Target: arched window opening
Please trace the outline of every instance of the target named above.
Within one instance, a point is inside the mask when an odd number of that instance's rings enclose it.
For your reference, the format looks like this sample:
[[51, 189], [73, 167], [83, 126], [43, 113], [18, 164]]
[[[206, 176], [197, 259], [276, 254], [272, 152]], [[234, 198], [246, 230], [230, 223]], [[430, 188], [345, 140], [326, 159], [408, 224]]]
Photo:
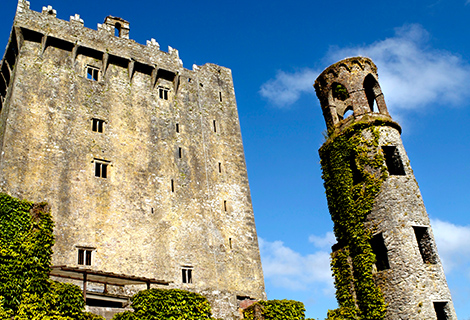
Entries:
[[116, 23], [115, 26], [115, 36], [117, 37], [121, 37], [121, 31], [122, 27], [120, 23]]
[[347, 89], [341, 84], [337, 83], [334, 83], [332, 86], [332, 90], [333, 98], [343, 101], [347, 100], [349, 98], [349, 94]]
[[348, 106], [345, 110], [343, 115], [343, 119], [345, 119], [353, 115], [353, 110], [352, 106]]
[[377, 112], [378, 107], [376, 99], [380, 92], [380, 88], [377, 82], [374, 77], [370, 74], [365, 77], [363, 87], [364, 85], [364, 91], [366, 95], [367, 99], [370, 109], [371, 112]]

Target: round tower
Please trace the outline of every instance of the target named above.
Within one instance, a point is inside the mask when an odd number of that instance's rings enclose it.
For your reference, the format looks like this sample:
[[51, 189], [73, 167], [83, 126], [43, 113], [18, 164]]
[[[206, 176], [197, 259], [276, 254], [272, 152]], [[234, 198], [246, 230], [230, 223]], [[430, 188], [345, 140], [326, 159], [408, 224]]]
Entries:
[[441, 263], [437, 251], [428, 216], [400, 136], [401, 128], [390, 116], [378, 81], [377, 68], [369, 58], [355, 57], [343, 60], [327, 68], [317, 79], [314, 86], [322, 108], [328, 131], [328, 138], [319, 151], [329, 209], [332, 217], [337, 244], [333, 246], [331, 266], [335, 277], [336, 295], [340, 308], [329, 311], [329, 319], [339, 315], [343, 318], [377, 319], [457, 319]]

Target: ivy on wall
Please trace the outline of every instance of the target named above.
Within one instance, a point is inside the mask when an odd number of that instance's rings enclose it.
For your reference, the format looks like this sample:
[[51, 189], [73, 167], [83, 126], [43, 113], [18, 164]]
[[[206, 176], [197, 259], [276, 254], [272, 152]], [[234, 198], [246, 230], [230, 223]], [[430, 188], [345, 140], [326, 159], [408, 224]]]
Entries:
[[328, 311], [328, 319], [350, 319], [379, 320], [385, 318], [386, 306], [381, 290], [374, 284], [372, 270], [376, 259], [370, 243], [372, 232], [364, 227], [364, 221], [373, 206], [375, 198], [380, 190], [382, 183], [388, 175], [384, 163], [384, 157], [379, 148], [379, 126], [390, 124], [379, 119], [372, 122], [365, 121], [353, 123], [341, 132], [330, 132], [330, 136], [320, 150], [321, 163], [329, 210], [334, 224], [334, 231], [338, 244], [336, 249], [331, 258], [331, 265], [335, 279], [336, 295], [340, 308]]
[[56, 282], [49, 279], [49, 275], [51, 263], [52, 247], [54, 242], [53, 231], [53, 222], [47, 203], [35, 204], [17, 199], [6, 194], [0, 193], [0, 319], [31, 320], [105, 320], [100, 316], [83, 312], [84, 304], [82, 292], [78, 286], [70, 284]]

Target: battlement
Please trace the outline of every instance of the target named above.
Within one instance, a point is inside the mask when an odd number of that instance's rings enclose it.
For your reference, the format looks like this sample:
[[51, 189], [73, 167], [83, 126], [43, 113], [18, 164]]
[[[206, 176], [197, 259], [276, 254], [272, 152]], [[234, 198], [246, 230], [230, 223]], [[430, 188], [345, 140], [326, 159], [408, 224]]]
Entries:
[[[161, 64], [169, 65], [173, 65], [175, 69], [182, 67], [182, 62], [179, 56], [178, 50], [168, 46], [168, 52], [161, 51], [160, 46], [155, 39], [147, 40], [146, 45], [140, 44], [129, 38], [130, 30], [130, 23], [122, 18], [110, 16], [106, 17], [102, 24], [98, 23], [96, 30], [85, 27], [83, 21], [78, 13], [70, 17], [70, 21], [61, 20], [57, 18], [57, 11], [50, 6], [43, 7], [42, 12], [37, 12], [30, 9], [30, 1], [19, 0], [15, 20], [15, 27], [18, 27], [17, 31], [28, 30], [28, 40], [32, 37], [34, 40], [43, 41], [43, 38], [59, 39], [66, 42], [64, 46], [73, 48], [78, 47], [86, 47], [100, 52], [125, 58], [130, 61], [133, 60], [141, 64], [151, 67]], [[47, 33], [43, 30], [47, 24]], [[46, 45], [51, 45], [51, 43], [46, 43]]]

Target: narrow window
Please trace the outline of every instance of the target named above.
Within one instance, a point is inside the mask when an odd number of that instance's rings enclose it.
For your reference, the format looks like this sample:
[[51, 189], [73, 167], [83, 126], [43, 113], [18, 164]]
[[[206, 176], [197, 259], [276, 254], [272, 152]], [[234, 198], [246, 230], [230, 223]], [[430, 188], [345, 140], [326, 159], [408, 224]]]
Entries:
[[91, 264], [91, 259], [92, 251], [90, 250], [85, 250], [85, 265], [86, 265], [90, 266]]
[[175, 180], [171, 179], [171, 192], [174, 192], [174, 181]]
[[448, 314], [448, 302], [442, 301], [444, 302], [433, 302], [433, 303], [437, 318], [437, 320], [445, 320], [449, 319]]
[[219, 101], [222, 102], [222, 94], [223, 93], [219, 92]]
[[102, 162], [99, 161], [101, 160], [96, 160], [94, 161], [95, 165], [95, 175], [96, 177], [107, 178], [107, 171], [108, 163]]
[[104, 123], [106, 121], [94, 118], [92, 120], [92, 131], [100, 133], [103, 133]]
[[86, 73], [87, 79], [94, 81], [98, 81], [99, 79], [99, 73], [100, 69], [95, 67], [89, 66], [87, 66], [86, 69]]
[[181, 158], [182, 158], [182, 149], [180, 146], [178, 149], [178, 157]]
[[221, 162], [218, 163], [218, 168], [220, 174], [222, 171], [222, 169]]
[[216, 120], [213, 120], [213, 128], [214, 132], [217, 132], [217, 129]]
[[227, 212], [227, 202], [228, 201], [224, 200], [224, 211]]
[[384, 242], [383, 234], [379, 232], [379, 234], [373, 236], [370, 243], [372, 248], [372, 250], [376, 257], [376, 261], [375, 264], [378, 272], [379, 271], [390, 269], [388, 258], [387, 249]]
[[176, 126], [176, 132], [179, 133], [180, 132], [179, 129], [179, 125], [177, 122], [175, 128]]
[[229, 238], [229, 248], [232, 249], [232, 238]]
[[84, 251], [86, 250], [80, 249], [78, 249], [78, 265], [84, 265]]
[[115, 26], [115, 36], [117, 37], [121, 37], [121, 28], [122, 28], [120, 23], [116, 23]]
[[164, 100], [168, 100], [168, 93], [169, 89], [161, 87], [159, 87], [159, 98]]
[[183, 267], [182, 270], [182, 282], [185, 283], [192, 283], [192, 268], [190, 267]]
[[152, 206], [151, 211], [152, 215], [154, 212], [154, 208]]
[[405, 175], [404, 167], [398, 150], [396, 146], [382, 146], [382, 148], [385, 158], [386, 165], [390, 175]]
[[419, 249], [421, 255], [424, 263], [431, 264], [437, 264], [437, 256], [433, 243], [432, 239], [429, 233], [429, 227], [413, 226]]

